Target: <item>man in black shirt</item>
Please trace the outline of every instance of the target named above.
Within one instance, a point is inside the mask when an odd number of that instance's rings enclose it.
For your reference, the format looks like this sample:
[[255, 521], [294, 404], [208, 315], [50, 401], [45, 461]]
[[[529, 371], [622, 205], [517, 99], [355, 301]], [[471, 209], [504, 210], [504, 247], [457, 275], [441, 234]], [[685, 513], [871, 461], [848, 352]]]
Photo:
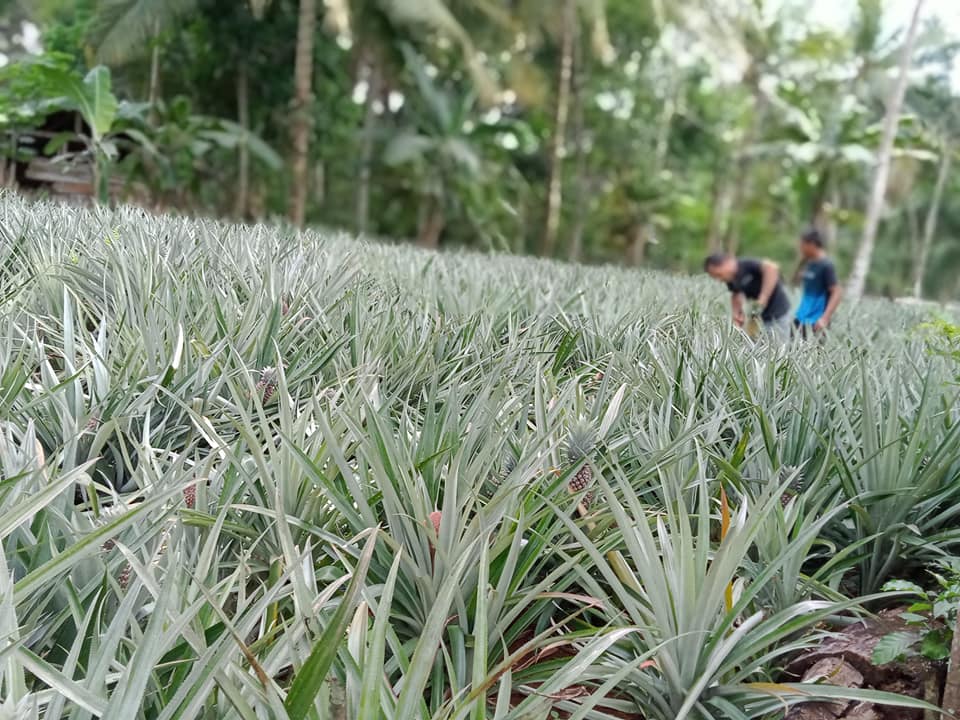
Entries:
[[766, 330], [781, 339], [788, 337], [790, 332], [790, 302], [783, 285], [779, 268], [776, 264], [767, 260], [759, 260], [748, 258], [740, 258], [726, 254], [714, 254], [705, 260], [705, 269], [712, 277], [725, 283], [730, 291], [733, 320], [738, 327], [743, 327], [747, 320], [744, 299], [755, 301], [760, 310], [760, 315]]

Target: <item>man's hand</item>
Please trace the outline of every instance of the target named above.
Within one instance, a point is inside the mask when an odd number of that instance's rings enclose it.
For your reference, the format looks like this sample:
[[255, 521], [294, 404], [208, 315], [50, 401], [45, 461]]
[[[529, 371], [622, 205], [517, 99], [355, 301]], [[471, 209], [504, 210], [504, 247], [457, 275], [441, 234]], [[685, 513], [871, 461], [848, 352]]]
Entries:
[[745, 314], [742, 311], [738, 313], [734, 313], [733, 317], [733, 321], [736, 326], [740, 328], [744, 327], [746, 320]]
[[829, 319], [821, 317], [814, 325], [813, 328], [814, 332], [820, 333], [824, 331], [828, 328], [830, 323]]
[[762, 310], [766, 310], [767, 307], [780, 279], [780, 271], [778, 265], [765, 259], [761, 264], [762, 272], [762, 286], [757, 299], [757, 303]]

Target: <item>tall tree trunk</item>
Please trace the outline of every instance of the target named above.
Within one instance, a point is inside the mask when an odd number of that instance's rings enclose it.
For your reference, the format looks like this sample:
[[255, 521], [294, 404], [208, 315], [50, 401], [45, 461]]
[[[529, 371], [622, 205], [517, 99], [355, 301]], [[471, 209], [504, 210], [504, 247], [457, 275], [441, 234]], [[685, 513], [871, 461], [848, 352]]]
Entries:
[[[667, 94], [658, 117], [656, 141], [652, 171], [655, 182], [665, 168], [669, 149], [671, 129], [677, 110], [677, 78], [675, 74], [671, 76]], [[653, 208], [648, 208], [645, 213], [646, 218], [638, 221], [636, 227], [632, 230], [627, 260], [629, 265], [637, 267], [645, 262], [647, 254], [647, 246], [655, 237], [655, 226], [651, 216]]]
[[382, 95], [382, 78], [379, 64], [372, 55], [364, 64], [364, 74], [368, 85], [361, 141], [355, 215], [355, 229], [358, 235], [366, 234], [369, 228], [369, 215], [373, 157], [377, 128], [377, 115], [375, 105]]
[[960, 619], [955, 626], [947, 675], [944, 685], [942, 708], [947, 717], [960, 717]]
[[326, 202], [327, 184], [326, 179], [327, 175], [325, 162], [320, 159], [314, 169], [314, 178], [313, 182], [314, 190], [314, 199], [317, 205], [321, 207], [325, 206]]
[[160, 88], [160, 27], [159, 22], [155, 23], [151, 53], [150, 74], [148, 94], [148, 120], [151, 125], [156, 123], [157, 117], [157, 108], [159, 100]]
[[901, 111], [909, 79], [909, 74], [924, 0], [917, 0], [907, 37], [903, 48], [899, 68], [899, 75], [892, 95], [888, 100], [881, 145], [877, 157], [873, 186], [867, 210], [863, 234], [849, 281], [848, 295], [854, 299], [862, 297], [871, 263], [881, 216], [884, 207], [895, 140], [898, 131]]
[[440, 242], [440, 238], [446, 224], [446, 217], [443, 205], [443, 198], [428, 194], [425, 199], [425, 204], [422, 208], [422, 215], [418, 238], [418, 246], [428, 249], [438, 249]]
[[952, 148], [945, 142], [934, 192], [925, 222], [923, 237], [914, 270], [914, 284], [913, 293], [915, 298], [921, 298], [923, 294], [923, 283], [927, 268], [930, 252], [935, 235], [941, 203], [950, 169]]
[[759, 87], [759, 78], [751, 81], [752, 89], [753, 107], [748, 125], [738, 144], [735, 179], [732, 183], [728, 221], [725, 228], [723, 245], [728, 253], [736, 254], [740, 240], [740, 215], [750, 190], [750, 174], [753, 164], [753, 159], [749, 151], [756, 143], [764, 124], [768, 106], [768, 102]]
[[316, 0], [299, 0], [298, 29], [295, 56], [294, 85], [295, 95], [292, 128], [292, 144], [293, 148], [289, 213], [290, 220], [297, 227], [302, 228], [305, 222], [308, 181], [309, 141], [312, 124], [311, 119], [313, 60], [314, 41], [316, 18]]
[[570, 235], [568, 258], [573, 263], [580, 262], [583, 251], [583, 240], [589, 207], [587, 148], [585, 134], [584, 94], [586, 74], [585, 57], [578, 23], [574, 39], [574, 63], [571, 101], [573, 120], [573, 139], [576, 155], [576, 172], [574, 180], [575, 201], [573, 226]]
[[249, 87], [247, 62], [245, 58], [241, 57], [238, 64], [236, 82], [238, 123], [242, 129], [244, 135], [238, 147], [238, 179], [234, 210], [234, 216], [243, 220], [247, 217], [249, 190], [249, 148], [247, 135], [250, 131], [249, 112]]
[[726, 178], [727, 173], [717, 173], [715, 180], [711, 216], [707, 240], [708, 252], [712, 253], [719, 252], [722, 248], [733, 200], [733, 193], [732, 182]]
[[638, 222], [633, 225], [630, 231], [627, 262], [629, 266], [635, 267], [639, 267], [643, 265], [646, 259], [646, 249], [650, 239], [649, 235], [654, 230], [651, 222]]
[[830, 202], [831, 212], [825, 214], [823, 229], [825, 246], [830, 253], [836, 246], [838, 228], [837, 227], [837, 213], [841, 205], [839, 192], [836, 183], [831, 183], [831, 187]]
[[574, 41], [576, 33], [577, 13], [577, 0], [564, 0], [561, 45], [561, 52], [553, 133], [550, 144], [549, 155], [549, 175], [545, 222], [541, 245], [541, 254], [548, 257], [554, 254], [561, 220], [563, 193], [563, 161], [565, 153], [567, 128], [570, 111], [570, 102], [572, 78]]

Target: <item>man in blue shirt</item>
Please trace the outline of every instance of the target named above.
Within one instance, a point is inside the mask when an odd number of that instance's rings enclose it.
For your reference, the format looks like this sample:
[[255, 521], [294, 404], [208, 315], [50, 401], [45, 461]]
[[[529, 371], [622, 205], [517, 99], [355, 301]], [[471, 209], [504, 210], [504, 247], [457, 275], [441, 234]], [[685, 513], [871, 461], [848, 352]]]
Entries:
[[802, 273], [803, 283], [803, 295], [795, 316], [794, 324], [806, 337], [810, 328], [816, 333], [821, 333], [828, 328], [842, 297], [842, 289], [838, 282], [834, 265], [825, 252], [823, 239], [819, 231], [812, 229], [802, 234], [800, 250], [805, 262]]

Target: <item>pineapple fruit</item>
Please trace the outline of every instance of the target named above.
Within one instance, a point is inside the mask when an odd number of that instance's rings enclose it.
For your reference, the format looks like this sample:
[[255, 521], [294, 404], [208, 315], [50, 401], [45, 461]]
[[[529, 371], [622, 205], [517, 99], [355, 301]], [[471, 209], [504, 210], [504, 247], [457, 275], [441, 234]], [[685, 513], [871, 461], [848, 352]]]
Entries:
[[263, 405], [267, 404], [273, 396], [277, 389], [278, 384], [276, 368], [266, 367], [261, 370], [260, 374], [260, 378], [256, 385], [256, 391], [261, 397], [261, 401]]
[[127, 563], [121, 571], [118, 577], [118, 583], [121, 589], [126, 590], [132, 577], [133, 569], [131, 564]]
[[[593, 484], [593, 471], [588, 459], [596, 447], [596, 433], [590, 425], [585, 423], [580, 423], [571, 428], [567, 438], [566, 451], [568, 462], [572, 465], [577, 465], [587, 460], [568, 482], [568, 489], [571, 494], [577, 494], [585, 491]], [[592, 502], [592, 493], [588, 493], [583, 497], [582, 504], [588, 510]]]
[[192, 510], [195, 509], [196, 503], [196, 484], [192, 484], [182, 490], [183, 497], [187, 508]]
[[795, 473], [797, 473], [780, 499], [782, 507], [786, 508], [792, 499], [802, 493], [806, 486], [806, 480], [805, 473], [792, 466], [783, 466], [780, 470], [779, 480], [782, 482]]

